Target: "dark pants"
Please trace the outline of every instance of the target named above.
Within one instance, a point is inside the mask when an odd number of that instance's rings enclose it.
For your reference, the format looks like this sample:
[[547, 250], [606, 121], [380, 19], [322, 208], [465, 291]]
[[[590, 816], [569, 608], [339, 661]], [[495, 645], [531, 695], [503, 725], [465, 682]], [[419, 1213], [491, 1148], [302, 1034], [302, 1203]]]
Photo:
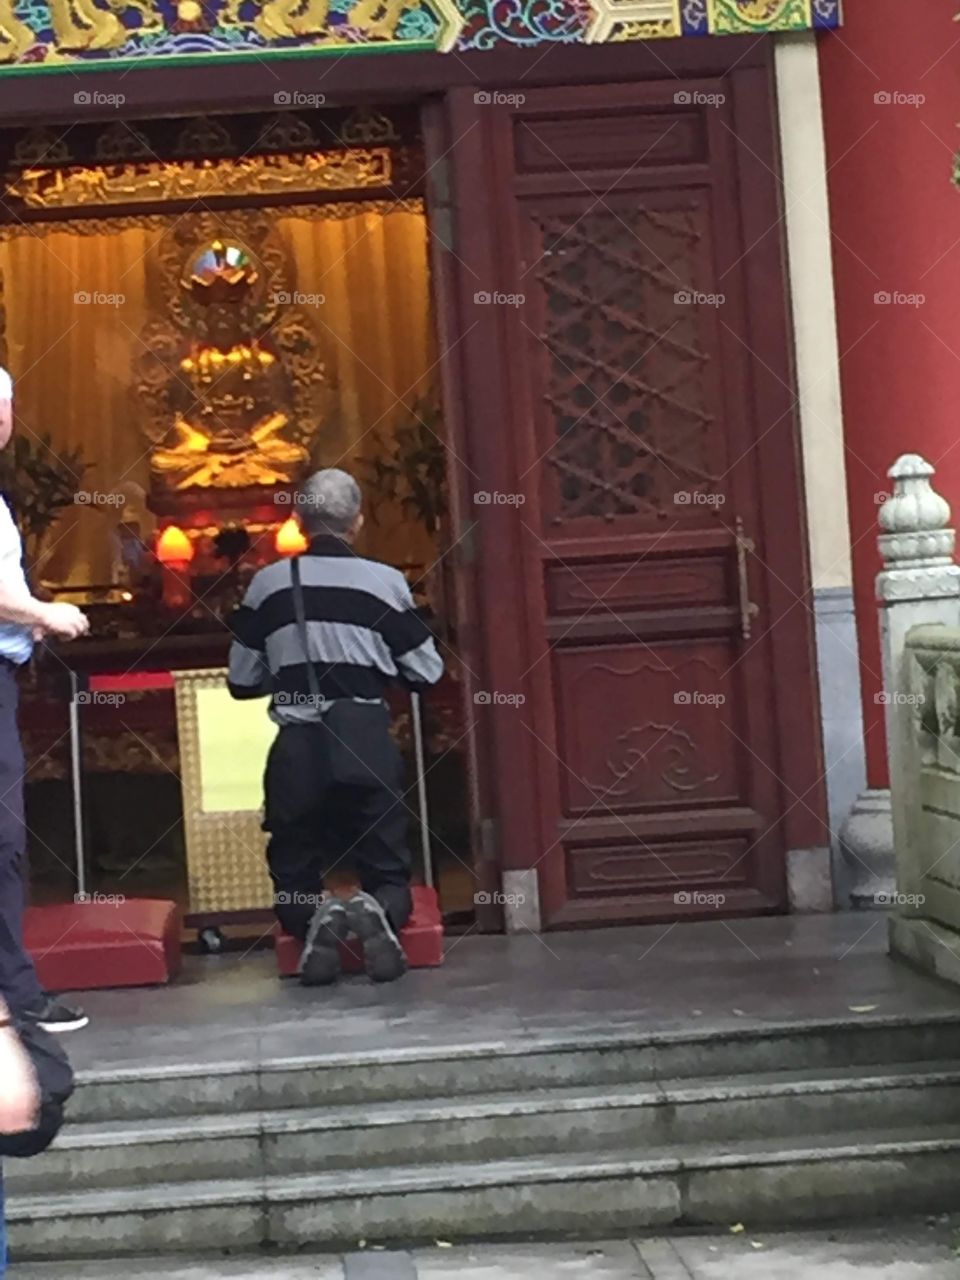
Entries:
[[18, 692], [15, 667], [0, 658], [0, 991], [14, 1011], [36, 1005], [43, 995], [32, 961], [24, 948], [22, 927], [25, 902], [25, 886], [24, 761], [17, 721]]
[[271, 834], [266, 855], [275, 891], [275, 910], [282, 927], [290, 934], [303, 940], [326, 874], [353, 872], [362, 889], [378, 898], [396, 930], [402, 928], [411, 913], [410, 856], [407, 844], [408, 810], [400, 794], [401, 758], [396, 750], [393, 776], [381, 785], [369, 788], [344, 788], [332, 782], [330, 775], [329, 736], [324, 724], [282, 727], [269, 753], [265, 775], [265, 829]]

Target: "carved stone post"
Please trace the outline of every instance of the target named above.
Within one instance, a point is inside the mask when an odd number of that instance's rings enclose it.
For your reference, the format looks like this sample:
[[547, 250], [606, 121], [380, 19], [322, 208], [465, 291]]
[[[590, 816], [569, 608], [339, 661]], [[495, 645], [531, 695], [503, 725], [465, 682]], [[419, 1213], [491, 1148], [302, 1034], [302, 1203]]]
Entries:
[[[879, 523], [883, 531], [878, 542], [885, 566], [877, 577], [877, 596], [879, 600], [885, 710], [898, 893], [909, 895], [916, 894], [919, 850], [914, 848], [916, 832], [911, 829], [911, 805], [916, 798], [909, 794], [913, 771], [910, 750], [914, 713], [904, 659], [906, 638], [911, 629], [923, 624], [960, 624], [960, 567], [953, 562], [955, 531], [949, 527], [950, 505], [930, 487], [935, 468], [919, 455], [902, 455], [887, 473], [894, 483], [894, 494], [880, 509]], [[888, 883], [878, 883], [878, 893], [889, 893]], [[900, 909], [909, 915], [910, 907]]]

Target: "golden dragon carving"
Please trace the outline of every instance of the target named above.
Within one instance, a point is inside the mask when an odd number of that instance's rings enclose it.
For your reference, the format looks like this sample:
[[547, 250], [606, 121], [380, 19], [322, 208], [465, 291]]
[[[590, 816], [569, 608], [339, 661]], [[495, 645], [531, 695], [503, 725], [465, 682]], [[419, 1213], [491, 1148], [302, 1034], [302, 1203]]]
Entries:
[[[262, 0], [253, 24], [260, 35], [269, 40], [329, 34], [329, 0]], [[401, 15], [410, 0], [357, 0], [348, 15], [348, 23], [374, 37], [389, 39], [394, 36]], [[228, 0], [221, 20], [224, 25], [237, 26], [247, 25], [239, 14], [244, 0]]]
[[36, 42], [36, 37], [29, 27], [15, 15], [13, 0], [0, 0], [0, 63], [18, 62]]
[[58, 48], [71, 51], [115, 49], [121, 47], [133, 32], [122, 21], [119, 14], [131, 9], [140, 13], [142, 20], [138, 33], [163, 29], [163, 19], [151, 0], [107, 0], [107, 7], [102, 7], [93, 0], [50, 0], [51, 20]]

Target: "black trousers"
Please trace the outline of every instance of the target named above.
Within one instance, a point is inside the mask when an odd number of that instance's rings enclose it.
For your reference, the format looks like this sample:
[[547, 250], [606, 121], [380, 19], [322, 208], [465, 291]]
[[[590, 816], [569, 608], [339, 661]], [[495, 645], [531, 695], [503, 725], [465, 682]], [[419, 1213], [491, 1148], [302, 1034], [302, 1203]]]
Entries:
[[35, 1006], [42, 997], [42, 990], [32, 961], [23, 945], [23, 923], [26, 869], [24, 805], [24, 760], [17, 721], [18, 691], [15, 666], [0, 658], [0, 991], [14, 1011]]
[[269, 753], [265, 774], [265, 830], [271, 834], [266, 855], [275, 891], [275, 910], [282, 927], [293, 936], [303, 939], [320, 894], [324, 876], [335, 870], [355, 873], [362, 889], [378, 898], [396, 930], [402, 928], [411, 914], [410, 857], [407, 841], [408, 810], [401, 796], [402, 758], [394, 746], [395, 768], [389, 781], [372, 788], [345, 788], [330, 780], [329, 732], [323, 724], [282, 726]]

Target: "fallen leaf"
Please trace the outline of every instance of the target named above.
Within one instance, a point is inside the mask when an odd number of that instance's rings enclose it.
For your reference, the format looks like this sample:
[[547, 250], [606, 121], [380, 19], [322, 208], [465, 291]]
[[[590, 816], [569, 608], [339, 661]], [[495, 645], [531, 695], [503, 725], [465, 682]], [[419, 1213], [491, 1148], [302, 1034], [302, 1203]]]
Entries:
[[738, 1008], [734, 1008], [732, 1011], [734, 1015], [739, 1016], [746, 1016], [744, 1011]]
[[876, 1010], [878, 1006], [874, 1003], [869, 1005], [849, 1006], [849, 1011], [856, 1013], [867, 1013]]
[[449, 1241], [439, 1240], [435, 1240], [435, 1245], [440, 1248], [452, 1248], [453, 1244]]
[[763, 1243], [755, 1241], [751, 1241], [751, 1247], [757, 1250], [763, 1249], [765, 1247]]
[[745, 1226], [741, 1223], [736, 1223], [729, 1228], [731, 1234], [737, 1234], [741, 1233], [745, 1231]]

